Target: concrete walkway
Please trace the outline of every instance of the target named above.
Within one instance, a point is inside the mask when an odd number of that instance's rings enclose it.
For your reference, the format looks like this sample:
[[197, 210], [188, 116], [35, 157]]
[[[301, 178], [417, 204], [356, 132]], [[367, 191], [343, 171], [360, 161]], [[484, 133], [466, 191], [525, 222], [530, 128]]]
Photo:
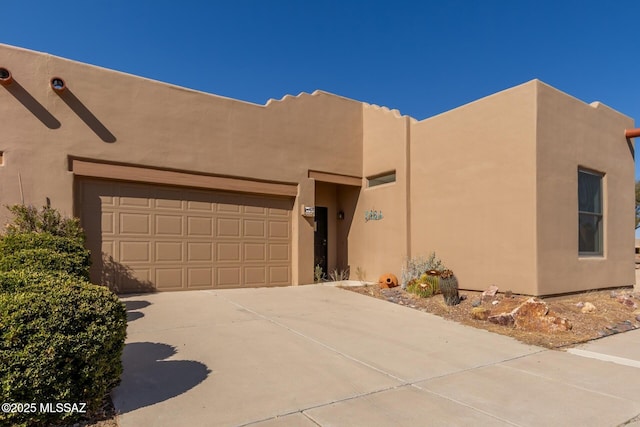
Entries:
[[[121, 426], [502, 426], [597, 426], [640, 425], [640, 368], [631, 362], [640, 363], [640, 329], [594, 342], [580, 348], [585, 354], [552, 351], [522, 344], [509, 338], [457, 324], [422, 312], [325, 285], [266, 289], [242, 289], [151, 294], [123, 297], [129, 310], [129, 325], [122, 383], [112, 394]], [[605, 361], [593, 354], [614, 356]]]

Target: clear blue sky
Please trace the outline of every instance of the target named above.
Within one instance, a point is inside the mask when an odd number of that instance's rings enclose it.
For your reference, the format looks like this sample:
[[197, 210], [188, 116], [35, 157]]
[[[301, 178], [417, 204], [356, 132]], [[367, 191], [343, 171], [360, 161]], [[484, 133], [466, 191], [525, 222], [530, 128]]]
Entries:
[[271, 98], [319, 89], [362, 101], [394, 108], [420, 120], [512, 86], [537, 78], [586, 102], [600, 101], [637, 120], [640, 128], [640, 42], [637, 18], [640, 14], [640, 0], [499, 0], [371, 1], [238, 0], [214, 1], [117, 0], [49, 1], [17, 0], [3, 3], [0, 19], [0, 42], [52, 54], [211, 93], [262, 104]]

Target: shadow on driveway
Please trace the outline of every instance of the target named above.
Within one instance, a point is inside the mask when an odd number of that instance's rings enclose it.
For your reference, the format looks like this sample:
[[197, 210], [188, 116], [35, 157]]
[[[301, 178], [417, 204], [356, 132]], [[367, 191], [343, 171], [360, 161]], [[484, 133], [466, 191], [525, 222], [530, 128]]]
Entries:
[[125, 305], [127, 313], [127, 323], [138, 319], [144, 317], [144, 314], [140, 311], [136, 311], [151, 305], [151, 303], [147, 301], [139, 300], [135, 300], [131, 301], [125, 301]]
[[122, 358], [124, 369], [121, 384], [114, 390], [112, 395], [115, 408], [120, 413], [125, 413], [173, 398], [191, 389], [206, 379], [211, 372], [206, 365], [200, 362], [187, 360], [163, 360], [176, 354], [175, 347], [162, 343], [139, 342], [127, 344], [124, 349]]

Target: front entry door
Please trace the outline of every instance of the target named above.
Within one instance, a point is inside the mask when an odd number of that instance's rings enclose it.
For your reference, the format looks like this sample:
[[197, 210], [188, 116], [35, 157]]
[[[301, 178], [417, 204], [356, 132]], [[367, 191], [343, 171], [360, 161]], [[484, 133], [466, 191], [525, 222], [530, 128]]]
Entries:
[[328, 211], [327, 207], [321, 207], [315, 206], [315, 224], [314, 247], [314, 268], [320, 266], [325, 277], [327, 276], [327, 270], [328, 266], [327, 262], [328, 254], [328, 247], [327, 243], [328, 233]]

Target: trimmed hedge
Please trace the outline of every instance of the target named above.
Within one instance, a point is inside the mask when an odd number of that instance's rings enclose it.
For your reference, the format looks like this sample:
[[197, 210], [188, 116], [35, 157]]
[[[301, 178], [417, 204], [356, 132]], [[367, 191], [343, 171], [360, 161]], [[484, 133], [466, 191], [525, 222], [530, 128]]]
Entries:
[[58, 284], [62, 283], [71, 284], [79, 282], [77, 277], [62, 271], [58, 271], [48, 272], [40, 270], [18, 269], [20, 270], [0, 271], [0, 292], [17, 292], [27, 290], [29, 286], [38, 285], [44, 283], [53, 283]]
[[87, 279], [89, 278], [90, 252], [83, 245], [79, 239], [56, 236], [46, 232], [30, 232], [28, 233], [17, 233], [5, 235], [0, 238], [0, 271], [8, 271], [16, 269], [30, 269], [48, 271], [63, 271]]
[[[3, 402], [87, 402], [90, 409], [98, 407], [109, 391], [119, 383], [122, 370], [121, 358], [126, 332], [126, 310], [116, 295], [104, 287], [93, 285], [63, 273], [49, 276], [40, 272], [14, 272], [3, 274], [0, 280], [3, 285], [4, 292], [0, 293], [0, 384]], [[0, 413], [0, 424], [23, 425], [40, 425], [52, 422], [71, 422], [80, 418], [83, 414], [38, 414]]]
[[26, 269], [37, 270], [47, 272], [63, 271], [76, 276], [80, 279], [88, 279], [89, 273], [84, 258], [78, 255], [61, 253], [48, 249], [27, 249], [16, 252], [10, 255], [6, 255], [0, 258], [0, 271], [8, 271], [20, 269]]

